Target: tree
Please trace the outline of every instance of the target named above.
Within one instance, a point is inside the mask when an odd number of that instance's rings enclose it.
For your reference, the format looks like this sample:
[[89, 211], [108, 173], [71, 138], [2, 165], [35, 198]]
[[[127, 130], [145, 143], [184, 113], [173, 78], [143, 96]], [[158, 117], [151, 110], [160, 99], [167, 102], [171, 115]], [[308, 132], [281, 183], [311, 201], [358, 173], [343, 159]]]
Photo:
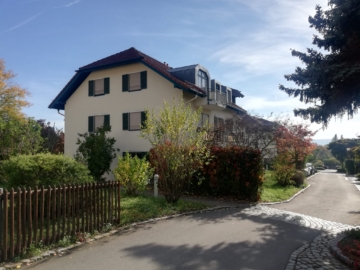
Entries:
[[331, 142], [334, 142], [338, 140], [337, 134], [335, 134], [335, 135], [331, 140]]
[[10, 71], [6, 71], [5, 62], [0, 58], [0, 117], [4, 119], [5, 117], [9, 117], [13, 119], [24, 120], [24, 114], [21, 112], [22, 108], [30, 106], [30, 104], [25, 98], [30, 95], [28, 91], [12, 83], [11, 80], [16, 76]]
[[47, 152], [55, 154], [64, 153], [64, 132], [60, 129], [56, 128], [55, 125], [51, 126], [50, 122], [45, 122], [45, 120], [44, 119], [40, 119], [36, 121], [41, 127], [41, 136], [44, 140], [43, 145], [43, 149], [49, 151]]
[[156, 173], [160, 176], [159, 181], [159, 185], [165, 193], [165, 198], [168, 203], [176, 203], [190, 183], [194, 173], [201, 168], [206, 159], [209, 155], [209, 150], [206, 146], [205, 139], [207, 132], [206, 128], [198, 129], [198, 125], [201, 114], [201, 108], [195, 111], [190, 106], [185, 104], [182, 100], [178, 101], [174, 100], [171, 106], [164, 100], [164, 107], [157, 112], [153, 110], [147, 113], [147, 118], [140, 134], [141, 137], [146, 139], [151, 143], [152, 147], [150, 151], [150, 160], [155, 168]]
[[331, 151], [333, 155], [341, 164], [344, 169], [344, 162], [348, 155], [348, 148], [351, 148], [357, 146], [359, 143], [359, 139], [342, 139], [344, 140], [340, 140], [333, 142], [331, 142], [328, 146], [328, 147]]
[[41, 128], [35, 120], [31, 118], [25, 118], [21, 119], [4, 116], [0, 118], [0, 160], [7, 160], [11, 156], [21, 154], [31, 154], [33, 155], [41, 151], [42, 147], [43, 140], [40, 135]]
[[276, 143], [278, 155], [281, 160], [289, 164], [293, 164], [297, 170], [302, 170], [304, 166], [306, 156], [310, 154], [315, 148], [315, 144], [312, 143], [312, 137], [317, 133], [309, 130], [309, 125], [301, 124], [291, 124], [287, 126], [281, 126], [277, 129], [276, 134]]
[[116, 141], [114, 138], [110, 138], [106, 136], [106, 133], [111, 131], [111, 126], [106, 126], [98, 128], [96, 132], [87, 132], [82, 134], [78, 134], [80, 138], [78, 138], [77, 143], [79, 146], [74, 156], [77, 161], [87, 164], [89, 170], [95, 181], [104, 181], [105, 179], [103, 175], [110, 172], [110, 167], [113, 160], [116, 156], [116, 151], [119, 151], [119, 149], [115, 149], [114, 145]]
[[337, 116], [341, 117], [346, 114], [351, 117], [356, 113], [360, 105], [360, 15], [360, 1], [356, 0], [329, 0], [330, 9], [324, 12], [320, 6], [316, 6], [316, 13], [314, 17], [309, 17], [310, 27], [314, 27], [319, 32], [320, 36], [315, 35], [312, 43], [321, 49], [327, 51], [327, 54], [308, 48], [306, 54], [292, 49], [292, 55], [299, 58], [306, 67], [304, 68], [297, 67], [294, 74], [284, 75], [288, 81], [292, 81], [300, 88], [289, 88], [279, 85], [280, 90], [284, 91], [290, 96], [299, 97], [302, 102], [313, 104], [313, 106], [305, 109], [294, 109], [295, 115], [311, 120], [311, 122], [321, 123], [326, 127], [331, 118]]
[[308, 156], [308, 162], [312, 162], [313, 163], [320, 160], [321, 161], [323, 161], [325, 159], [329, 159], [333, 157], [330, 150], [329, 150], [324, 146], [320, 145], [316, 145], [316, 148], [310, 153], [312, 154]]

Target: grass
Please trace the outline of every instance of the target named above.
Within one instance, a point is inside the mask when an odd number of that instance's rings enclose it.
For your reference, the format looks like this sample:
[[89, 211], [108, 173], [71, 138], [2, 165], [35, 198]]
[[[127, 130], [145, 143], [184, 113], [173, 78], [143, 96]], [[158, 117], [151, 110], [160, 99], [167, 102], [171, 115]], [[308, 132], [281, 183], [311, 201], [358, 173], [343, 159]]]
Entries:
[[138, 196], [134, 197], [128, 196], [123, 192], [121, 195], [121, 222], [120, 226], [128, 225], [135, 222], [144, 221], [153, 218], [176, 214], [195, 210], [199, 210], [209, 208], [206, 204], [199, 203], [180, 200], [175, 204], [167, 204], [164, 198], [156, 198], [148, 196]]
[[[263, 184], [263, 189], [261, 197], [261, 201], [264, 202], [277, 202], [286, 200], [290, 198], [302, 189], [303, 187], [288, 186], [284, 187], [278, 184], [271, 176], [272, 172], [270, 171], [266, 171], [265, 174], [265, 180]], [[306, 183], [305, 186], [307, 185]]]

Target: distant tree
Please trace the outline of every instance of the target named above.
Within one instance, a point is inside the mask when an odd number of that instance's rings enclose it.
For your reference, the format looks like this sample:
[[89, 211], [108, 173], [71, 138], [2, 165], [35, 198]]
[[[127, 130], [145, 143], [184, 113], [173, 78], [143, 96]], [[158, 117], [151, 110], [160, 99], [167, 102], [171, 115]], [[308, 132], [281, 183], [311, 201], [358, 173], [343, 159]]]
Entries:
[[5, 63], [4, 60], [0, 59], [0, 116], [3, 120], [8, 118], [18, 120], [25, 120], [24, 115], [21, 110], [22, 108], [30, 106], [30, 102], [26, 101], [26, 97], [30, 95], [28, 91], [12, 83], [11, 81], [15, 76], [12, 71], [6, 71]]
[[50, 122], [45, 122], [45, 120], [44, 119], [40, 119], [36, 121], [41, 127], [41, 136], [44, 140], [43, 146], [43, 150], [45, 150], [51, 153], [55, 154], [64, 153], [64, 134], [63, 130], [55, 127], [55, 124], [52, 126]]
[[340, 140], [343, 140], [344, 138], [342, 134], [340, 137]]
[[119, 149], [115, 149], [114, 145], [116, 141], [114, 138], [106, 136], [106, 133], [111, 131], [111, 126], [103, 126], [105, 127], [98, 128], [97, 132], [87, 132], [82, 134], [78, 134], [80, 138], [78, 138], [77, 142], [78, 148], [74, 157], [78, 161], [87, 165], [88, 168], [95, 181], [99, 182], [105, 180], [103, 175], [110, 172], [110, 167], [113, 160], [116, 156], [116, 151], [119, 151]]
[[331, 142], [334, 142], [338, 140], [337, 134], [334, 134], [336, 135], [332, 138]]
[[313, 163], [320, 160], [321, 161], [325, 160], [323, 159], [328, 159], [333, 157], [330, 150], [329, 150], [324, 146], [320, 145], [316, 145], [316, 147], [311, 153], [308, 157], [308, 162], [312, 162]]
[[344, 140], [340, 140], [333, 142], [331, 142], [328, 146], [328, 147], [331, 151], [334, 157], [341, 163], [342, 167], [344, 166], [344, 162], [345, 160], [348, 156], [348, 148], [351, 148], [356, 146], [359, 144], [359, 140], [357, 139], [342, 139]]
[[284, 91], [290, 96], [299, 97], [301, 101], [307, 104], [312, 102], [313, 106], [305, 109], [294, 109], [295, 116], [300, 116], [313, 122], [320, 123], [327, 126], [331, 118], [337, 116], [341, 117], [346, 114], [351, 117], [356, 113], [360, 105], [360, 18], [360, 0], [329, 0], [328, 4], [330, 8], [324, 12], [320, 6], [316, 6], [316, 13], [314, 17], [309, 17], [310, 27], [315, 28], [319, 32], [320, 36], [314, 34], [313, 43], [326, 53], [308, 48], [306, 54], [292, 49], [292, 55], [299, 58], [305, 64], [305, 68], [297, 67], [294, 73], [284, 77], [289, 81], [293, 81], [299, 88], [289, 88], [282, 85], [279, 86], [280, 90]]
[[281, 126], [277, 129], [275, 139], [276, 137], [276, 143], [278, 155], [282, 161], [295, 166], [295, 169], [299, 170], [303, 169], [305, 161], [306, 156], [310, 154], [314, 150], [316, 146], [312, 142], [312, 137], [317, 133], [309, 130], [309, 125], [301, 124], [292, 124], [285, 127]]
[[323, 161], [325, 166], [330, 167], [328, 168], [334, 169], [337, 167], [335, 166], [341, 165], [340, 161], [339, 161], [335, 158], [333, 157], [329, 159], [324, 159]]

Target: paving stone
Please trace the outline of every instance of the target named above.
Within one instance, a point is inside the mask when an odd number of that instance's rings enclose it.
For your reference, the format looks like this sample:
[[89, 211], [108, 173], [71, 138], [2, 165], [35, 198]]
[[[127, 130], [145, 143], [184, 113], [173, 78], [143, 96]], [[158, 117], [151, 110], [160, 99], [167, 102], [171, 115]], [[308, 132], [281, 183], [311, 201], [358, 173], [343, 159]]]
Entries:
[[26, 264], [27, 265], [31, 263], [32, 261], [28, 259], [24, 259], [20, 261], [22, 264]]

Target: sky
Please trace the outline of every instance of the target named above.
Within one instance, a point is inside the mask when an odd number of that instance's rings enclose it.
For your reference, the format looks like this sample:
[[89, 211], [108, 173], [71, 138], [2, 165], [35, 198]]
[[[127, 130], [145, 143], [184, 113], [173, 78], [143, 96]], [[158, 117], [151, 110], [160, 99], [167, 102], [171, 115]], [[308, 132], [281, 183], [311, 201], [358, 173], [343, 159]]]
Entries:
[[[267, 116], [271, 113], [293, 115], [293, 108], [307, 108], [305, 104], [279, 90], [279, 84], [293, 86], [292, 82], [287, 82], [283, 75], [293, 73], [296, 67], [302, 65], [299, 59], [291, 56], [290, 48], [304, 52], [310, 46], [315, 30], [309, 27], [308, 17], [314, 15], [316, 3], [327, 9], [327, 0], [183, 0], [179, 1], [157, 0], [133, 0], [129, 1], [113, 0], [0, 0], [0, 57], [6, 62], [6, 68], [18, 75], [12, 81], [31, 92], [30, 102], [34, 105], [23, 110], [27, 115], [36, 119], [45, 119], [60, 128], [64, 127], [64, 118], [55, 109], [47, 109], [50, 103], [80, 67], [100, 59], [133, 47], [162, 62], [166, 62], [172, 67], [179, 67], [199, 63], [209, 70], [211, 79], [216, 79], [223, 84], [239, 90], [246, 96], [237, 100], [237, 104], [251, 113]], [[325, 131], [321, 125], [311, 124], [311, 129], [318, 131], [314, 139], [331, 139], [336, 134], [345, 138], [353, 138], [360, 133], [360, 114], [351, 119], [333, 119]], [[294, 121], [300, 122], [304, 120], [294, 117]]]

